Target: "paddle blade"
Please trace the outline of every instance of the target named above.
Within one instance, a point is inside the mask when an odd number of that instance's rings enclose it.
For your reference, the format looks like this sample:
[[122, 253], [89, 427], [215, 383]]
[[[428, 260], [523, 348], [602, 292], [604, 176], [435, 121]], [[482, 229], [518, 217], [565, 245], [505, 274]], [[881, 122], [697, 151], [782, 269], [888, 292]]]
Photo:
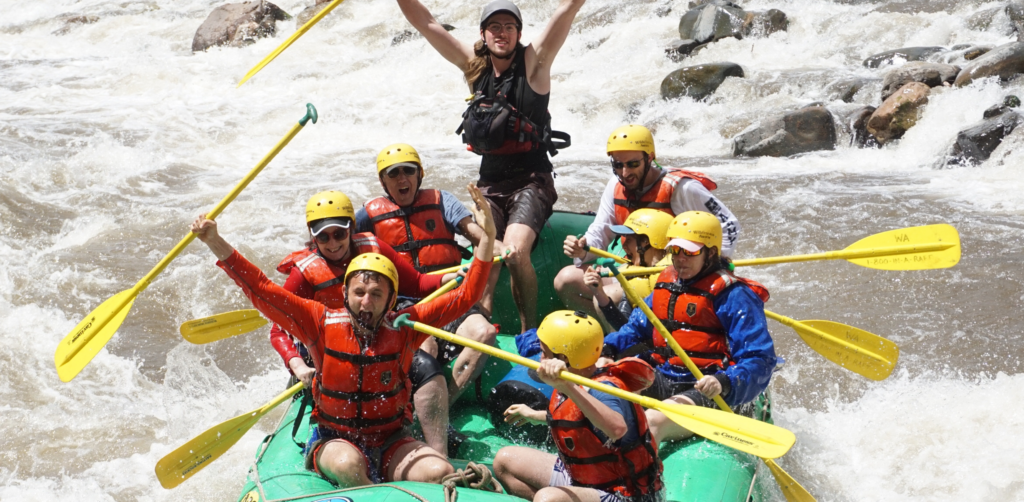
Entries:
[[267, 320], [260, 316], [259, 312], [255, 308], [224, 313], [185, 322], [180, 327], [180, 332], [184, 339], [194, 344], [204, 344], [247, 333], [268, 324]]
[[87, 315], [59, 344], [56, 350], [54, 359], [59, 378], [64, 382], [68, 382], [78, 375], [109, 341], [128, 315], [135, 300], [136, 291], [129, 289], [115, 295], [107, 300]]
[[264, 413], [260, 409], [239, 416], [215, 426], [189, 441], [162, 458], [156, 464], [155, 471], [158, 479], [164, 488], [169, 489], [176, 487], [227, 451], [254, 425], [260, 420]]
[[804, 341], [814, 350], [836, 364], [873, 380], [880, 381], [891, 375], [899, 356], [899, 349], [896, 344], [882, 337], [858, 328], [835, 322], [823, 320], [807, 320], [791, 326]]
[[859, 258], [848, 258], [849, 262], [865, 267], [883, 270], [921, 270], [947, 268], [957, 265], [961, 256], [960, 238], [956, 229], [948, 224], [931, 225], [899, 229], [879, 233], [860, 240], [843, 250], [843, 252], [879, 250], [896, 246], [948, 244], [948, 248], [940, 250], [884, 256], [875, 256]]
[[815, 498], [791, 476], [772, 460], [764, 460], [767, 466], [774, 477], [787, 501], [790, 502], [815, 502]]
[[783, 455], [792, 447], [796, 439], [793, 433], [780, 427], [743, 416], [719, 410], [696, 406], [660, 403], [656, 409], [666, 414], [669, 419], [692, 432], [729, 447], [763, 458], [773, 459]]

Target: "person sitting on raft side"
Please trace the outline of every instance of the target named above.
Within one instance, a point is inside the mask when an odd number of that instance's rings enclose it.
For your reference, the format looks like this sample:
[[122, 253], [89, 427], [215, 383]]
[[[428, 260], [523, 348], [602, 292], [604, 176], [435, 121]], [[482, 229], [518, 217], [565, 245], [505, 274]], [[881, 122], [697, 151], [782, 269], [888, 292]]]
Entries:
[[511, 494], [536, 502], [634, 502], [663, 500], [662, 464], [657, 454], [657, 444], [652, 439], [642, 407], [605, 393], [585, 388], [557, 377], [562, 370], [631, 392], [648, 387], [655, 376], [653, 369], [643, 361], [631, 357], [598, 369], [595, 364], [599, 357], [603, 341], [603, 332], [599, 322], [581, 312], [557, 311], [547, 316], [537, 330], [542, 352], [538, 377], [555, 389], [546, 411], [535, 410], [523, 404], [511, 405], [505, 413], [505, 421], [514, 425], [548, 422], [558, 456], [525, 447], [510, 446], [500, 449], [494, 460], [494, 473]]
[[[719, 253], [722, 244], [721, 225], [715, 216], [705, 212], [689, 211], [675, 217], [667, 233], [668, 247], [673, 264], [659, 275], [653, 293], [644, 300], [705, 376], [698, 382], [638, 307], [634, 309], [626, 325], [605, 337], [602, 364], [641, 349], [640, 357], [657, 369], [656, 382], [643, 394], [668, 403], [678, 403], [716, 408], [713, 398], [719, 395], [738, 413], [749, 413], [752, 407], [746, 406], [767, 388], [777, 360], [764, 313], [764, 303], [769, 297], [767, 289], [757, 282], [733, 275]], [[688, 437], [693, 434], [669, 419], [661, 412], [648, 409], [646, 413], [654, 436], [659, 441]]]
[[402, 480], [436, 483], [455, 470], [438, 451], [412, 438], [407, 427], [411, 422], [409, 371], [415, 349], [429, 336], [407, 328], [394, 329], [392, 322], [401, 314], [410, 314], [410, 319], [436, 326], [450, 323], [480, 299], [491, 268], [492, 247], [495, 231], [486, 202], [475, 187], [470, 187], [476, 220], [485, 231], [463, 285], [427, 303], [392, 312], [399, 290], [399, 275], [392, 261], [378, 253], [365, 253], [353, 259], [345, 274], [344, 307], [336, 309], [295, 295], [270, 281], [259, 268], [250, 263], [218, 234], [217, 224], [201, 215], [192, 223], [192, 230], [218, 258], [218, 265], [234, 280], [261, 313], [282, 326], [308, 347], [316, 368], [312, 419], [317, 423], [307, 451], [307, 466], [334, 483], [347, 487]]
[[[731, 257], [740, 233], [740, 224], [731, 211], [710, 192], [717, 187], [716, 183], [702, 173], [679, 169], [663, 168], [656, 160], [655, 140], [647, 127], [631, 124], [616, 128], [608, 139], [606, 149], [613, 173], [602, 194], [596, 216], [583, 237], [567, 236], [563, 246], [565, 254], [574, 260], [574, 265], [566, 266], [556, 275], [554, 286], [564, 306], [593, 314], [597, 312], [593, 299], [593, 291], [584, 281], [583, 263], [597, 258], [585, 250], [587, 246], [603, 250], [613, 241], [612, 225], [623, 225], [630, 214], [641, 208], [657, 209], [673, 216], [688, 211], [704, 211], [712, 213], [720, 220], [725, 239], [719, 250], [723, 257]], [[613, 301], [617, 303], [622, 297], [620, 286], [614, 278], [603, 278], [602, 282]]]
[[[482, 155], [478, 184], [492, 206], [500, 240], [507, 246], [521, 251], [514, 260], [505, 261], [510, 273], [513, 299], [519, 311], [522, 333], [537, 326], [537, 279], [530, 253], [557, 200], [549, 154], [555, 150], [550, 138], [550, 116], [548, 109], [551, 85], [551, 65], [568, 36], [573, 20], [586, 0], [561, 0], [543, 31], [528, 46], [521, 45], [523, 22], [520, 10], [510, 0], [495, 0], [484, 6], [479, 27], [479, 38], [472, 44], [461, 42], [445, 29], [419, 0], [397, 0], [401, 10], [409, 22], [439, 54], [461, 71], [475, 96], [467, 113], [483, 110], [484, 114], [497, 107], [481, 107], [501, 94], [516, 111], [505, 120], [521, 125], [528, 123], [537, 134], [518, 134], [513, 138], [504, 140], [498, 149], [483, 151], [475, 145], [473, 151]], [[490, 127], [490, 121], [482, 120], [471, 123], [481, 126], [466, 130], [463, 139], [471, 144], [481, 141], [489, 143], [503, 141], [494, 135], [508, 127]]]
[[[379, 153], [376, 163], [379, 180], [386, 195], [367, 201], [355, 214], [356, 230], [360, 232], [372, 232], [382, 241], [390, 245], [423, 274], [461, 264], [463, 250], [455, 240], [456, 232], [464, 236], [476, 247], [485, 231], [474, 221], [469, 211], [451, 193], [441, 190], [421, 188], [425, 174], [419, 154], [411, 145], [398, 143], [388, 146]], [[479, 352], [429, 337], [422, 348], [441, 362], [425, 379], [444, 374], [441, 366], [456, 360], [452, 372], [452, 381], [448, 383], [448, 405], [454, 403], [465, 389], [483, 370], [487, 357]], [[501, 267], [493, 267], [483, 298], [464, 315], [443, 329], [491, 346], [496, 343], [497, 330], [490, 321], [494, 289]], [[500, 254], [503, 248], [500, 242], [495, 242], [495, 252]]]
[[[369, 233], [351, 233], [355, 212], [350, 200], [343, 192], [327, 191], [316, 194], [309, 199], [306, 208], [307, 229], [311, 237], [305, 248], [290, 254], [278, 264], [277, 271], [288, 275], [283, 288], [303, 298], [316, 300], [331, 308], [342, 308], [344, 304], [344, 286], [342, 282], [350, 261], [358, 255], [371, 252], [382, 254], [395, 264], [399, 278], [399, 294], [412, 297], [425, 297], [440, 286], [442, 280], [454, 278], [456, 274], [442, 276], [422, 274], [388, 245]], [[410, 376], [413, 383], [412, 391], [416, 412], [422, 426], [425, 441], [434, 449], [446, 455], [449, 447], [447, 385], [443, 376], [435, 370], [440, 366], [428, 352], [419, 351], [415, 356]], [[309, 389], [315, 371], [302, 344], [294, 342], [284, 329], [275, 324], [270, 331], [271, 343], [282, 357], [290, 371]]]
[[[673, 217], [664, 212], [649, 208], [641, 208], [630, 214], [623, 225], [612, 226], [611, 231], [622, 239], [622, 246], [631, 267], [652, 267], [661, 262], [667, 256], [666, 247], [668, 241], [666, 234]], [[604, 268], [588, 266], [583, 280], [591, 290], [602, 317], [614, 331], [625, 325], [634, 307], [624, 296], [617, 302], [612, 301], [600, 275]], [[628, 280], [641, 299], [647, 297], [653, 290], [658, 273], [647, 276], [638, 276]], [[616, 290], [621, 295], [621, 287]]]

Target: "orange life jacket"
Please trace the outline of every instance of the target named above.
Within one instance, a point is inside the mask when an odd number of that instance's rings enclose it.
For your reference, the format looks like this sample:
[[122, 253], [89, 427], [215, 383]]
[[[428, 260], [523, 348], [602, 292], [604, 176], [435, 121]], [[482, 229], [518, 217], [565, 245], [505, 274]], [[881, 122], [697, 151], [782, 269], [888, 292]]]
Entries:
[[690, 178], [698, 181], [709, 190], [717, 189], [717, 184], [704, 174], [693, 171], [674, 169], [665, 169], [665, 174], [648, 190], [638, 198], [634, 197], [621, 182], [616, 184], [614, 193], [615, 217], [616, 225], [622, 225], [633, 211], [642, 208], [650, 208], [660, 210], [674, 216], [671, 207], [672, 195], [677, 184], [684, 178]]
[[363, 445], [370, 447], [381, 446], [386, 439], [406, 424], [412, 422], [412, 408], [410, 404], [411, 384], [407, 376], [414, 352], [388, 323], [383, 324], [368, 347], [363, 349], [353, 331], [349, 313], [343, 309], [327, 310], [325, 321], [324, 355], [322, 365], [313, 384], [313, 398], [316, 404], [311, 417], [320, 424], [335, 430], [344, 437], [355, 438]]
[[[330, 308], [344, 308], [344, 281], [345, 269], [332, 266], [320, 255], [313, 243], [310, 247], [291, 253], [280, 262], [276, 269], [282, 274], [291, 274], [292, 268], [298, 268], [314, 291], [314, 299]], [[350, 258], [365, 253], [381, 253], [380, 248], [374, 235], [370, 233], [360, 233], [352, 235], [352, 245], [354, 249], [350, 254]]]
[[418, 271], [425, 273], [461, 264], [461, 253], [454, 235], [445, 223], [443, 215], [442, 196], [440, 190], [419, 190], [412, 205], [407, 207], [400, 207], [387, 197], [378, 197], [363, 204], [373, 226], [373, 232], [411, 262]]
[[[653, 291], [652, 310], [670, 332], [672, 336], [699, 369], [716, 366], [720, 369], [732, 364], [726, 333], [714, 309], [714, 299], [733, 283], [740, 282], [748, 286], [766, 303], [769, 298], [768, 290], [761, 284], [748, 279], [737, 277], [723, 269], [709, 274], [691, 285], [684, 286], [677, 281], [678, 277], [675, 267], [669, 266], [659, 275]], [[666, 359], [671, 365], [684, 366], [682, 359], [675, 355], [659, 332], [655, 331], [653, 337], [655, 349], [652, 359], [662, 365]]]
[[[593, 426], [575, 403], [556, 390], [552, 395], [548, 410], [547, 421], [560, 456], [573, 482], [573, 486], [588, 487], [610, 492], [618, 492], [626, 498], [658, 492], [662, 486], [662, 464], [657, 453], [657, 447], [651, 435], [643, 408], [636, 404], [632, 405], [639, 430], [639, 439], [634, 443], [616, 447], [604, 444], [593, 431]], [[654, 380], [655, 372], [648, 364], [638, 358], [625, 358], [602, 369], [593, 379], [599, 382], [609, 382], [621, 389], [636, 392], [649, 387]]]

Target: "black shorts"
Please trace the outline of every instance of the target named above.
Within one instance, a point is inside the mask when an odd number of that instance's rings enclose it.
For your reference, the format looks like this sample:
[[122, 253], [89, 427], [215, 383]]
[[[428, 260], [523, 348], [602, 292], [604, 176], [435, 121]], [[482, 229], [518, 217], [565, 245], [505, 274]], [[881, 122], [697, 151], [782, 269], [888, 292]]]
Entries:
[[526, 224], [539, 235], [545, 223], [552, 214], [554, 205], [558, 198], [551, 173], [531, 173], [514, 178], [497, 182], [481, 180], [476, 183], [490, 204], [496, 227], [498, 240], [503, 240], [508, 224]]
[[431, 379], [439, 375], [444, 376], [445, 374], [443, 366], [437, 359], [421, 349], [417, 349], [410, 367], [409, 375], [412, 385], [411, 393], [415, 394], [419, 388]]
[[[694, 383], [690, 382], [673, 382], [668, 379], [659, 371], [655, 371], [655, 378], [653, 384], [647, 389], [639, 394], [662, 401], [670, 397], [681, 395], [689, 398], [698, 406], [714, 409], [719, 409], [714, 400], [705, 396], [694, 388]], [[745, 403], [733, 408], [733, 411], [737, 414], [753, 417], [754, 409], [754, 403]]]
[[[444, 340], [437, 339], [438, 349], [438, 354], [437, 358], [442, 364], [447, 365], [456, 359], [464, 347]], [[464, 314], [444, 327], [443, 330], [451, 333], [455, 333], [468, 317], [477, 314], [481, 315], [490, 323], [490, 319], [478, 305], [474, 305]]]

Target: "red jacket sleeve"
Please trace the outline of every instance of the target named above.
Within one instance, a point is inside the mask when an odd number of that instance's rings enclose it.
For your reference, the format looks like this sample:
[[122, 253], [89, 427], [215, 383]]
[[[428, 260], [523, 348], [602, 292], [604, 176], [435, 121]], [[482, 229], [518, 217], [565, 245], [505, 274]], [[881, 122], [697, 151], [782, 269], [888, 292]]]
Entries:
[[[399, 314], [410, 313], [410, 320], [438, 327], [442, 327], [457, 319], [479, 301], [482, 296], [487, 283], [492, 265], [491, 261], [483, 262], [475, 257], [462, 285], [448, 292], [429, 302], [414, 305], [402, 310]], [[417, 347], [430, 335], [417, 332], [417, 336], [413, 341], [412, 346]]]
[[412, 264], [406, 259], [400, 255], [388, 244], [378, 239], [378, 244], [381, 249], [381, 253], [388, 258], [395, 264], [399, 277], [399, 293], [404, 296], [415, 298], [424, 298], [440, 287], [442, 275], [436, 275], [422, 274], [414, 268]]
[[[277, 351], [284, 361], [286, 367], [291, 373], [291, 369], [288, 363], [292, 358], [301, 357], [291, 338], [286, 331], [274, 322], [270, 331], [270, 341], [275, 350]], [[306, 279], [298, 269], [293, 267], [283, 287], [283, 289], [303, 298], [309, 299], [313, 299], [313, 291]]]
[[255, 308], [272, 321], [278, 324], [312, 350], [320, 349], [323, 334], [324, 318], [327, 308], [318, 302], [298, 297], [269, 280], [261, 270], [247, 260], [236, 249], [228, 259], [217, 263], [242, 289], [244, 294], [249, 298]]

